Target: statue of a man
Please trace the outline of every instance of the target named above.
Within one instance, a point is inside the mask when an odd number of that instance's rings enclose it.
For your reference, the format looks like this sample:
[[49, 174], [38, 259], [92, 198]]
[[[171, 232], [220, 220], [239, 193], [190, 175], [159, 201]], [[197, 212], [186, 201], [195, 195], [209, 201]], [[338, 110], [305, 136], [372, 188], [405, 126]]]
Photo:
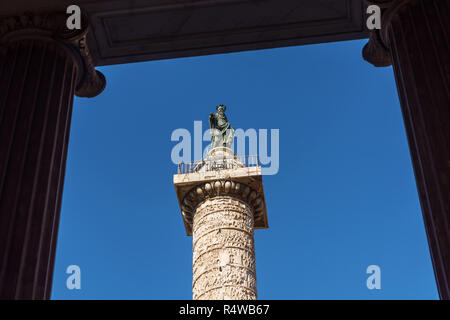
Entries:
[[226, 106], [221, 104], [216, 107], [217, 113], [210, 113], [209, 118], [209, 123], [211, 131], [211, 142], [212, 148], [219, 147], [230, 147], [232, 143], [235, 134], [233, 129], [228, 120], [225, 114]]

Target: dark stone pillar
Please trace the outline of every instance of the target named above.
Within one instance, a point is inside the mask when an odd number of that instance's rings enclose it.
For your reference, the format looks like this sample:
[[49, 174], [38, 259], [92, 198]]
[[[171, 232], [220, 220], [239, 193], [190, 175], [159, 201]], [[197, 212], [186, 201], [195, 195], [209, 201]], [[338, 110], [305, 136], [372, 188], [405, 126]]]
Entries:
[[376, 65], [388, 65], [391, 58], [393, 66], [406, 128], [429, 245], [438, 288], [441, 299], [450, 299], [450, 18], [450, 0], [414, 0], [382, 1], [369, 1], [383, 6], [382, 28], [372, 34], [370, 41], [363, 51], [365, 59]]
[[82, 96], [94, 96], [103, 90], [105, 83], [104, 76], [95, 71], [85, 43], [87, 29], [71, 31], [65, 29], [65, 16], [49, 14], [47, 15], [13, 17], [3, 21], [0, 27], [0, 299], [49, 299], [50, 295], [63, 187], [74, 92]]

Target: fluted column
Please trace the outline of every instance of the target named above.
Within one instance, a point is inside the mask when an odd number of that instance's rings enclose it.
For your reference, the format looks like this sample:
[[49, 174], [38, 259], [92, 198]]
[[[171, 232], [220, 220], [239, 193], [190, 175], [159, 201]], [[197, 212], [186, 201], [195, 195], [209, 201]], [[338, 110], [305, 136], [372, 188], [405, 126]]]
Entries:
[[440, 296], [443, 299], [450, 299], [450, 18], [450, 1], [446, 0], [379, 0], [369, 2], [383, 6], [382, 25], [381, 30], [372, 32], [371, 40], [363, 51], [365, 59], [377, 66], [388, 65], [392, 61], [416, 178], [431, 255]]
[[0, 299], [48, 299], [50, 295], [61, 204], [74, 93], [83, 96], [94, 96], [102, 91], [105, 85], [104, 76], [94, 70], [86, 44], [87, 29], [71, 31], [65, 29], [65, 15], [46, 14], [44, 15], [27, 15], [5, 19], [0, 24]]

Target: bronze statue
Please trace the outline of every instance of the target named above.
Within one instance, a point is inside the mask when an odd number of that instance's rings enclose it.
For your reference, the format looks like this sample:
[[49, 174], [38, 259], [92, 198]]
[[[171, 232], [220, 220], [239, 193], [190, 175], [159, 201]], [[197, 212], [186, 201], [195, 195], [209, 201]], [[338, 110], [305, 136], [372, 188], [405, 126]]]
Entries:
[[211, 131], [211, 144], [212, 148], [219, 147], [230, 147], [234, 137], [235, 133], [225, 114], [226, 106], [221, 104], [216, 107], [217, 113], [210, 113], [209, 118], [209, 123]]

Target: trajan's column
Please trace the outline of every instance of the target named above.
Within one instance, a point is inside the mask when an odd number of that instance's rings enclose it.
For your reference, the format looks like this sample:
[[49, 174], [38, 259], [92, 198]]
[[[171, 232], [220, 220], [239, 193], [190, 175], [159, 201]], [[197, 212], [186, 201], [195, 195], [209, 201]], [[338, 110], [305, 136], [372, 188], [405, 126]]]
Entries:
[[267, 216], [261, 170], [256, 157], [250, 156], [240, 160], [229, 147], [234, 136], [234, 132], [224, 114], [225, 106], [218, 105], [218, 113], [210, 115], [210, 127], [218, 133], [212, 137], [212, 149], [203, 160], [192, 164], [181, 164], [174, 178], [174, 183], [187, 235], [193, 237], [193, 300], [217, 300], [221, 299], [232, 300], [236, 299], [249, 300], [257, 299], [254, 234], [254, 230], [268, 227]]

